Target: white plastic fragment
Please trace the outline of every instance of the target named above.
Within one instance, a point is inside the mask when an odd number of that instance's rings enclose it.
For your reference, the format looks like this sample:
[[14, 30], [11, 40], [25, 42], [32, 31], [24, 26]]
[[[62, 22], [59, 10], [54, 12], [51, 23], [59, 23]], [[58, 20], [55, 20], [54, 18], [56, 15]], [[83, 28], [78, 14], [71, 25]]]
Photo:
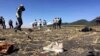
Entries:
[[52, 30], [49, 29], [45, 30], [45, 32], [52, 32], [50, 31]]
[[43, 47], [44, 52], [48, 52], [52, 51], [56, 54], [62, 53], [63, 51], [63, 43], [53, 42], [47, 46]]

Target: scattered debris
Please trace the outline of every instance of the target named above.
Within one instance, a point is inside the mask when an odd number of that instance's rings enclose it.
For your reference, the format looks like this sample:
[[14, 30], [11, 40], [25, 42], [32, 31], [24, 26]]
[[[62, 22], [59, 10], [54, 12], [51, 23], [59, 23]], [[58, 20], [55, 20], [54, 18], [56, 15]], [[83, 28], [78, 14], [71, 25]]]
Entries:
[[95, 42], [93, 43], [100, 44], [100, 38], [99, 37], [95, 39], [97, 40], [93, 41]]
[[49, 29], [47, 29], [46, 31], [45, 29], [45, 33], [50, 32], [52, 31]]
[[95, 55], [93, 51], [89, 51], [87, 55], [88, 56], [95, 56]]
[[85, 32], [93, 31], [93, 29], [89, 27], [85, 26], [87, 27], [85, 27], [80, 31]]
[[28, 39], [33, 39], [29, 36], [28, 34]]
[[27, 35], [28, 39], [32, 39], [28, 32], [24, 32], [26, 31], [23, 32]]
[[63, 48], [63, 43], [53, 42], [51, 42], [51, 44], [47, 46], [43, 47], [44, 52], [41, 53], [44, 53], [51, 52], [51, 51], [55, 53], [56, 54], [62, 53], [64, 49]]
[[14, 45], [14, 43], [10, 42], [8, 42], [0, 41], [0, 54], [8, 54], [13, 51]]
[[4, 38], [0, 38], [0, 41], [7, 40]]
[[33, 32], [33, 30], [32, 29], [28, 29], [29, 32]]

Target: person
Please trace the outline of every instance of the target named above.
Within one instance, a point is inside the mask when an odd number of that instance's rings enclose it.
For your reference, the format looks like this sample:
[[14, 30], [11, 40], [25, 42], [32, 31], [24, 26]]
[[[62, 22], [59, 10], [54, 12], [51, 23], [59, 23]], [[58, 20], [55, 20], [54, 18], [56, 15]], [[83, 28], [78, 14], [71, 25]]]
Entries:
[[1, 27], [3, 23], [2, 20], [2, 16], [0, 16], [0, 25]]
[[6, 29], [5, 21], [3, 17], [4, 16], [1, 16], [2, 22], [3, 29]]
[[56, 28], [59, 28], [59, 18], [56, 18]]
[[62, 19], [60, 18], [59, 18], [58, 25], [61, 30]]
[[42, 20], [40, 18], [38, 22], [39, 28], [37, 29], [41, 29], [42, 27]]
[[2, 23], [2, 16], [0, 16], [0, 23], [2, 26], [3, 21]]
[[34, 23], [32, 25], [33, 28], [37, 28], [38, 24], [37, 20], [35, 19]]
[[45, 28], [47, 24], [46, 20], [43, 20], [43, 25]]
[[34, 27], [37, 27], [37, 20], [35, 18]]
[[57, 19], [56, 17], [53, 21], [53, 28], [56, 29], [57, 27], [56, 28], [57, 24]]
[[18, 8], [16, 15], [17, 19], [18, 22], [16, 23], [18, 23], [16, 27], [15, 26], [15, 31], [16, 33], [18, 29], [19, 30], [21, 31], [22, 30], [21, 27], [23, 23], [22, 16], [22, 12], [25, 11], [25, 7], [21, 4]]
[[9, 23], [9, 27], [10, 29], [13, 28], [13, 22], [10, 18]]

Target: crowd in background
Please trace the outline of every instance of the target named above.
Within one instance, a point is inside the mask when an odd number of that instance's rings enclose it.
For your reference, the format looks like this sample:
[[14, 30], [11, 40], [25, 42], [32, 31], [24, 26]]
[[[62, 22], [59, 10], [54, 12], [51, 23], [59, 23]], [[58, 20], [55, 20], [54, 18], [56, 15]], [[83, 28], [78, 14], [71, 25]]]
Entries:
[[61, 28], [62, 20], [61, 18], [55, 18], [53, 21], [53, 28], [58, 29], [56, 28]]
[[[35, 19], [34, 23], [32, 25], [33, 28], [38, 28], [39, 29], [48, 27], [47, 26], [47, 21], [45, 20], [40, 19], [38, 20]], [[62, 20], [61, 18], [56, 18], [54, 19], [52, 24], [54, 29], [60, 28], [59, 29], [61, 28]]]
[[[32, 25], [33, 29], [36, 28], [41, 29], [42, 28], [46, 28], [47, 26], [47, 21], [45, 20], [39, 19], [38, 21], [36, 18]], [[61, 28], [62, 19], [60, 18], [56, 18], [54, 19], [52, 24], [54, 29], [59, 28]], [[1, 25], [3, 29], [7, 29], [6, 28], [5, 20], [3, 16], [1, 16], [0, 19], [0, 25]], [[13, 23], [14, 22], [10, 19], [8, 22], [9, 28], [12, 29], [14, 28]], [[18, 25], [18, 22], [16, 21], [15, 25]]]
[[42, 20], [42, 19], [37, 20], [35, 19], [34, 23], [32, 25], [33, 28], [37, 28], [40, 29], [47, 26], [47, 24], [46, 20]]
[[[9, 24], [9, 28], [12, 29], [16, 30], [15, 31], [16, 33], [18, 29], [19, 30], [21, 31], [21, 28], [23, 24], [22, 16], [22, 12], [25, 11], [25, 8], [23, 4], [20, 4], [17, 10], [16, 15], [17, 20], [15, 24], [16, 24], [15, 28], [13, 25], [13, 21], [10, 19], [8, 23]], [[47, 21], [45, 20], [40, 19], [38, 20], [35, 19], [34, 23], [32, 25], [33, 28], [38, 28], [39, 29], [48, 27], [47, 26]], [[62, 19], [60, 18], [55, 18], [53, 21], [52, 26], [53, 24], [53, 28], [58, 29], [56, 28], [61, 28]], [[1, 16], [0, 19], [0, 25], [1, 25], [3, 29], [7, 29], [6, 28], [5, 20], [3, 16]]]

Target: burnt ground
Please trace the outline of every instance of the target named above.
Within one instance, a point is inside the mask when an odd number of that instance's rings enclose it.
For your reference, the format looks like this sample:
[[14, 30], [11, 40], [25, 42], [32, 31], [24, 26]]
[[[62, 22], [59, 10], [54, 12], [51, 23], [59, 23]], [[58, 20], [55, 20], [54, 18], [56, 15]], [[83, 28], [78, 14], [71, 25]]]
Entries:
[[[97, 42], [96, 40], [100, 38], [100, 30], [99, 32], [100, 27], [94, 26], [92, 28], [98, 31], [84, 32], [80, 32], [78, 31], [84, 27], [82, 26], [74, 26], [70, 27], [64, 27], [61, 29], [52, 29], [50, 30], [52, 31], [48, 32], [44, 29], [40, 30], [34, 29], [33, 31], [26, 29], [22, 29], [24, 30], [20, 32], [19, 30], [16, 34], [13, 30], [1, 30], [0, 28], [0, 38], [4, 38], [6, 39], [3, 41], [7, 41], [14, 42], [16, 47], [16, 48], [20, 49], [12, 53], [7, 55], [2, 55], [5, 56], [85, 56], [87, 55], [89, 51], [93, 51], [93, 52], [96, 56], [100, 56], [99, 52], [100, 48], [99, 39]], [[53, 41], [63, 42], [64, 48], [64, 49], [68, 50], [64, 52], [57, 55], [56, 55], [52, 52], [47, 53], [43, 54], [40, 53], [44, 51], [41, 49], [45, 46], [46, 46], [51, 42], [55, 42]], [[26, 32], [28, 33], [25, 33]]]

